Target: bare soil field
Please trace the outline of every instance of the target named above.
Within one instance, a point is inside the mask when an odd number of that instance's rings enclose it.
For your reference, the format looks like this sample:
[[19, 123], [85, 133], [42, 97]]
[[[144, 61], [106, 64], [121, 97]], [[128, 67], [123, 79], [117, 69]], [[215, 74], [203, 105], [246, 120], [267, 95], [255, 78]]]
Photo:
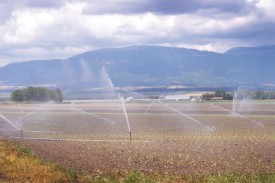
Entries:
[[[124, 173], [133, 170], [139, 170], [145, 173], [152, 174], [158, 173], [176, 175], [188, 174], [245, 173], [261, 172], [268, 173], [275, 173], [275, 101], [249, 101], [236, 111], [232, 111], [232, 105], [230, 101], [198, 103], [157, 101], [137, 101], [125, 103], [126, 115], [121, 101], [97, 101], [88, 103], [48, 104], [18, 104], [14, 103], [0, 104], [0, 135], [20, 144], [32, 148], [35, 154], [41, 157], [52, 160], [77, 170], [81, 173], [103, 175], [111, 171]], [[133, 140], [129, 140], [129, 130]]]

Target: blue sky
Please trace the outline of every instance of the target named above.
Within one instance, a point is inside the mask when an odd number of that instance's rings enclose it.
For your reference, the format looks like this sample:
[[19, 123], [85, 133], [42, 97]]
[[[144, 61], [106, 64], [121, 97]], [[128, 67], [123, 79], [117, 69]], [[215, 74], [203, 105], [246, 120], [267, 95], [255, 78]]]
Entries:
[[0, 66], [14, 62], [39, 59], [64, 58], [87, 51], [101, 48], [112, 47], [121, 47], [131, 45], [139, 45], [143, 44], [169, 46], [190, 48], [220, 52], [223, 52], [232, 47], [241, 46], [258, 46], [275, 44], [275, 0], [269, 0], [157, 0], [46, 0], [0, 0]]

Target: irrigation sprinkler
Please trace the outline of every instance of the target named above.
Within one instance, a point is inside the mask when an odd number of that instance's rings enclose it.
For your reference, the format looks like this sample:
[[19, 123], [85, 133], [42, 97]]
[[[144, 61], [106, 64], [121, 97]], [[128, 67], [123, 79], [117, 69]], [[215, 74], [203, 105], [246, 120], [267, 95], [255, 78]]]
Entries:
[[131, 131], [127, 132], [129, 133], [129, 140], [131, 141], [132, 140], [131, 135]]
[[20, 137], [24, 136], [23, 135], [23, 130], [21, 128], [20, 133]]

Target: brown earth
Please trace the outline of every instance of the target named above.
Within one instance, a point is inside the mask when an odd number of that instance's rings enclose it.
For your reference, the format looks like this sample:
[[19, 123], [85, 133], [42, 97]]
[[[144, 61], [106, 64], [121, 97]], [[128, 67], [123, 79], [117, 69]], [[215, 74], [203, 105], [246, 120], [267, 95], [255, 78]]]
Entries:
[[[129, 141], [128, 130], [124, 114], [120, 102], [104, 103], [75, 104], [48, 104], [42, 108], [40, 104], [21, 104], [23, 111], [16, 105], [0, 105], [0, 113], [13, 120], [22, 119], [23, 135], [24, 139], [13, 139], [12, 141], [32, 148], [36, 155], [65, 165], [73, 168], [84, 174], [88, 173], [101, 175], [113, 171], [123, 173], [134, 169], [150, 173], [177, 174], [203, 174], [233, 172], [243, 173], [252, 172], [264, 172], [275, 173], [275, 105], [268, 103], [249, 104], [238, 113], [245, 115], [245, 117], [241, 117], [230, 112], [232, 104], [228, 102], [214, 103], [222, 109], [206, 103], [201, 104], [173, 102], [165, 103], [174, 109], [169, 108], [156, 102], [152, 104], [150, 102], [126, 103], [126, 107], [128, 114], [133, 140]], [[6, 121], [0, 119], [0, 126], [7, 127]], [[44, 138], [52, 140], [32, 140], [26, 138]], [[209, 132], [208, 127], [214, 130]], [[113, 120], [113, 124], [107, 120]], [[51, 130], [58, 133], [50, 133]], [[44, 132], [34, 132], [40, 130]]]

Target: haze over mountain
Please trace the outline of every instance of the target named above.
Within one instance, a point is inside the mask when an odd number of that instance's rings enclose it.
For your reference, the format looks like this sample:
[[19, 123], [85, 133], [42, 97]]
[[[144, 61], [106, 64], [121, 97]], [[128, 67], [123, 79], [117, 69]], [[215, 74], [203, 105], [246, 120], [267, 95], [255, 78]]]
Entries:
[[251, 47], [245, 47], [233, 48], [223, 54], [219, 53], [190, 49], [170, 47], [152, 46], [130, 46], [122, 48], [110, 48], [87, 52], [66, 59], [44, 60], [30, 61], [10, 64], [0, 68], [0, 84], [5, 85], [39, 85], [52, 84], [65, 89], [73, 89], [78, 90], [98, 87], [125, 86], [155, 85], [190, 84], [200, 86], [226, 86], [249, 85], [257, 85], [271, 83], [275, 83], [275, 77], [274, 73], [275, 63], [275, 46]]

